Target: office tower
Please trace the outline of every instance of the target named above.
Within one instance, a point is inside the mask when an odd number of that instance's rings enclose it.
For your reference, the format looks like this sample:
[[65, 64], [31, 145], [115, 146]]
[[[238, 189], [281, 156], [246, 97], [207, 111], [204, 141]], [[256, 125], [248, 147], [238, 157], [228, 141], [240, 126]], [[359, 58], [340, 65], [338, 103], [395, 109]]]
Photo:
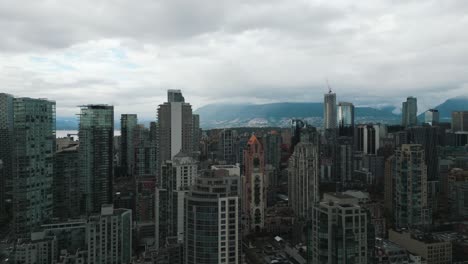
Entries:
[[121, 114], [121, 149], [120, 147], [121, 154], [121, 158], [120, 156], [121, 162], [122, 172], [129, 176], [134, 174], [134, 160], [135, 156], [134, 151], [134, 135], [133, 137], [134, 130], [137, 125], [138, 121], [136, 114]]
[[380, 147], [381, 139], [387, 137], [387, 126], [380, 124], [368, 124], [366, 125], [358, 125], [356, 129], [356, 136], [355, 140], [356, 144], [356, 150], [364, 153], [365, 154], [372, 154], [376, 155], [377, 151]]
[[132, 148], [134, 149], [133, 174], [136, 178], [146, 175], [151, 175], [155, 178], [157, 174], [158, 176], [157, 165], [157, 150], [156, 141], [151, 140], [151, 134], [150, 130], [146, 128], [142, 125], [137, 125], [133, 130], [133, 144]]
[[407, 141], [413, 144], [418, 144], [422, 145], [425, 151], [425, 162], [427, 166], [427, 174], [428, 180], [439, 180], [438, 165], [438, 148], [442, 142], [444, 131], [440, 127], [424, 126], [418, 126], [406, 129]]
[[359, 264], [373, 263], [374, 237], [374, 231], [371, 223], [369, 211], [358, 205], [358, 200], [350, 195], [339, 193], [325, 193], [322, 202], [316, 204], [313, 209], [313, 216], [309, 226], [307, 251], [308, 249], [308, 263], [320, 264], [337, 263], [361, 263]]
[[344, 188], [346, 185], [352, 181], [352, 174], [354, 170], [353, 167], [353, 139], [350, 137], [338, 137], [336, 147], [337, 149], [335, 155], [334, 163], [335, 179], [339, 181], [340, 185]]
[[145, 177], [139, 177], [136, 182], [137, 187], [136, 200], [137, 200], [136, 205], [136, 210], [135, 214], [136, 218], [135, 221], [140, 222], [153, 222], [153, 232], [150, 237], [154, 237], [154, 228], [155, 206], [155, 198], [156, 178], [153, 176], [147, 176]]
[[90, 263], [131, 263], [132, 259], [132, 211], [128, 209], [114, 209], [113, 204], [103, 204], [101, 210], [101, 214], [91, 216], [88, 220], [86, 234], [88, 255], [87, 262]]
[[13, 200], [14, 206], [14, 222], [16, 226], [16, 234], [21, 235], [27, 234], [53, 216], [53, 196], [52, 192], [53, 172], [53, 161], [55, 149], [55, 102], [42, 99], [22, 98], [14, 98], [14, 125], [16, 164], [16, 172], [14, 176]]
[[103, 105], [87, 105], [81, 107], [79, 130], [79, 139], [80, 145], [79, 150], [80, 182], [80, 186], [82, 194], [82, 212], [87, 214], [93, 212], [99, 212], [102, 204], [109, 204], [112, 200], [113, 194], [112, 190], [113, 186], [113, 145], [114, 123], [114, 111], [113, 106]]
[[227, 170], [219, 169], [217, 170], [205, 171], [196, 181], [193, 187], [188, 193], [185, 200], [185, 264], [206, 263], [206, 264], [230, 263], [241, 264], [241, 259], [240, 251], [241, 249], [241, 233], [240, 226], [241, 216], [239, 194], [240, 196], [240, 179], [239, 175], [231, 175]]
[[13, 96], [8, 94], [0, 93], [0, 159], [2, 163], [2, 167], [0, 170], [0, 223], [7, 217], [6, 206], [6, 200], [11, 198], [12, 193], [13, 173], [14, 151], [13, 153], [14, 145], [14, 119]]
[[265, 177], [264, 150], [263, 146], [256, 136], [252, 135], [248, 142], [246, 147], [244, 150], [244, 163], [243, 184], [244, 188], [242, 190], [244, 216], [246, 220], [246, 232], [252, 231], [255, 232], [260, 232], [264, 227], [264, 222], [266, 202], [265, 183]]
[[430, 109], [425, 112], [425, 123], [432, 125], [438, 125], [439, 123], [439, 111], [436, 109]]
[[[363, 165], [362, 165], [364, 169], [371, 173], [374, 180], [374, 185], [375, 183], [377, 189], [383, 187], [384, 179], [384, 168], [385, 166], [384, 161], [384, 157], [376, 155], [370, 154], [363, 156]], [[383, 189], [381, 190], [379, 189], [378, 191], [383, 191]]]
[[168, 90], [168, 101], [158, 106], [158, 136], [159, 157], [158, 166], [167, 160], [170, 160], [181, 151], [189, 155], [192, 155], [193, 149], [193, 124], [192, 109], [190, 104], [185, 102], [180, 90]]
[[218, 161], [219, 161], [224, 164], [235, 164], [236, 162], [234, 150], [235, 150], [234, 142], [237, 134], [235, 130], [229, 129], [224, 129], [220, 132], [219, 136], [218, 145]]
[[353, 137], [355, 118], [355, 112], [354, 105], [351, 103], [345, 102], [342, 102], [338, 103], [338, 121], [339, 135], [342, 136]]
[[280, 165], [281, 161], [281, 150], [282, 138], [280, 134], [276, 131], [272, 131], [267, 134], [263, 137], [265, 149], [265, 164], [269, 164], [273, 166], [276, 170], [279, 170]]
[[394, 171], [394, 156], [392, 155], [385, 160], [384, 171], [384, 207], [387, 212], [391, 215], [393, 215], [394, 203], [395, 181], [394, 174], [393, 169]]
[[192, 147], [194, 154], [195, 152], [198, 156], [200, 153], [200, 144], [201, 136], [200, 121], [200, 117], [198, 114], [194, 114], [192, 115], [193, 133], [193, 147]]
[[404, 127], [408, 127], [417, 125], [417, 99], [414, 97], [408, 97], [406, 102], [402, 102], [402, 126]]
[[68, 147], [64, 147], [56, 152], [54, 163], [53, 191], [54, 211], [54, 217], [65, 219], [77, 217], [80, 215], [80, 202], [81, 196], [79, 176], [79, 166], [78, 143], [73, 141]]
[[452, 112], [452, 130], [453, 132], [468, 131], [468, 111], [456, 111]]
[[336, 94], [331, 92], [331, 88], [328, 93], [324, 95], [324, 128], [327, 129], [335, 129], [337, 125], [337, 111], [336, 98]]
[[155, 237], [157, 248], [163, 247], [166, 243], [168, 238], [172, 237], [176, 237], [178, 241], [182, 241], [184, 234], [184, 197], [187, 192], [194, 182], [198, 174], [198, 166], [197, 161], [193, 159], [190, 155], [180, 152], [171, 160], [166, 160], [161, 167], [161, 176], [156, 189], [155, 227], [156, 231]]
[[394, 169], [393, 169], [395, 181], [394, 198], [394, 217], [397, 227], [402, 228], [420, 226], [431, 224], [431, 213], [428, 205], [427, 182], [427, 168], [425, 162], [425, 155], [423, 147], [417, 144], [405, 144], [396, 149], [394, 157]]
[[320, 136], [315, 128], [309, 127], [311, 128], [303, 129], [301, 140], [296, 146], [293, 153], [289, 159], [288, 174], [288, 185], [289, 203], [294, 211], [295, 215], [302, 219], [308, 219], [311, 215], [312, 208], [315, 203], [319, 201], [320, 197], [319, 191], [320, 171], [320, 148], [319, 144]]

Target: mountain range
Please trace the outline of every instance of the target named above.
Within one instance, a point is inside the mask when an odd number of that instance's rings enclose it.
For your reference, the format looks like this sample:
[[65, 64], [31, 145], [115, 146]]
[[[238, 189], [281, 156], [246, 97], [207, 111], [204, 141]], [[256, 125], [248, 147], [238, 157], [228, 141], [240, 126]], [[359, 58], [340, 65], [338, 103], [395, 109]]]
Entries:
[[[282, 127], [289, 126], [291, 119], [296, 118], [304, 119], [309, 123], [316, 126], [321, 126], [323, 122], [323, 103], [300, 103], [286, 102], [282, 103], [258, 104], [210, 104], [199, 108], [193, 112], [200, 115], [200, 126], [205, 129], [228, 127], [264, 127], [271, 126]], [[399, 124], [401, 119], [401, 115], [395, 113], [395, 107], [390, 106], [381, 108], [365, 107], [356, 106], [355, 111], [355, 115], [356, 123], [367, 123], [371, 122], [376, 123]], [[468, 98], [464, 97], [455, 97], [447, 100], [443, 103], [435, 107], [439, 112], [441, 121], [447, 122], [450, 121], [452, 111], [468, 110]], [[78, 122], [77, 118], [57, 117], [57, 121], [56, 125], [58, 130], [74, 130], [78, 129]], [[120, 126], [119, 119], [116, 118], [115, 128], [119, 130]], [[421, 122], [424, 118], [424, 112], [417, 117]], [[147, 125], [150, 120], [140, 120], [143, 124]]]

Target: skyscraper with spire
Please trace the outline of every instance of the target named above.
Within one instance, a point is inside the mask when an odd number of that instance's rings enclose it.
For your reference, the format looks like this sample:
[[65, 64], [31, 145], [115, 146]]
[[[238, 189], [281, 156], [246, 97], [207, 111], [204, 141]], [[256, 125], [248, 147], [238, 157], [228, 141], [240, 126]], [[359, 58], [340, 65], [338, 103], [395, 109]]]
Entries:
[[337, 111], [336, 98], [336, 94], [332, 92], [332, 90], [330, 86], [328, 86], [329, 90], [327, 94], [324, 95], [324, 128], [327, 129], [335, 129], [337, 126]]

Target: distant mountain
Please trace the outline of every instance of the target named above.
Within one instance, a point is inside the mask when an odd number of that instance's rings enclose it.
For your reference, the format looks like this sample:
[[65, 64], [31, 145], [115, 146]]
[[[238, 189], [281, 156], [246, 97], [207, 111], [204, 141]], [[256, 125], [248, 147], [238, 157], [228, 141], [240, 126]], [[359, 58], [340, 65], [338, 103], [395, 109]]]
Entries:
[[[57, 117], [56, 120], [56, 129], [59, 130], [78, 130], [79, 126], [79, 119], [75, 117]], [[114, 129], [116, 130], [120, 130], [120, 119], [115, 119], [114, 122]], [[144, 125], [149, 128], [149, 123], [154, 120], [149, 120], [143, 119], [145, 120], [139, 120], [139, 123]]]
[[[273, 103], [260, 105], [246, 104], [212, 104], [204, 106], [194, 112], [200, 115], [201, 127], [206, 128], [235, 127], [246, 127], [261, 126], [265, 127], [272, 126], [278, 126], [283, 127], [289, 125], [291, 119], [296, 118], [306, 119], [310, 124], [318, 126], [322, 125], [323, 121], [323, 103]], [[370, 122], [393, 123], [398, 123], [400, 119], [399, 115], [392, 113], [393, 108], [389, 107], [383, 109], [379, 109], [368, 107], [356, 107], [356, 123], [360, 122], [365, 123]]]
[[[454, 98], [448, 99], [443, 103], [434, 108], [435, 109], [439, 110], [439, 116], [441, 121], [443, 121], [447, 122], [451, 120], [451, 115], [453, 111], [468, 111], [468, 97], [456, 97]], [[423, 113], [418, 116], [419, 121], [420, 120], [424, 120], [424, 113]]]

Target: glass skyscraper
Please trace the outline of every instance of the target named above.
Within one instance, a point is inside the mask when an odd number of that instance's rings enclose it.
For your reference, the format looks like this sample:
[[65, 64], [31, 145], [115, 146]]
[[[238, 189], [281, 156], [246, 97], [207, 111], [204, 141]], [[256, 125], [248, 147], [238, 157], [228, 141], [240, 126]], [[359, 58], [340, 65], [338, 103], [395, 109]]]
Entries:
[[352, 136], [353, 134], [355, 120], [354, 115], [355, 115], [354, 106], [352, 103], [344, 102], [340, 102], [338, 105], [338, 112], [337, 114], [339, 130], [339, 135], [342, 136]]
[[13, 102], [14, 114], [15, 159], [16, 167], [13, 184], [14, 221], [17, 235], [28, 235], [33, 229], [39, 226], [52, 217], [53, 211], [53, 196], [52, 192], [53, 170], [53, 164], [55, 148], [55, 102], [42, 99], [22, 98], [15, 98]]
[[82, 194], [81, 209], [84, 213], [99, 212], [102, 204], [111, 203], [112, 199], [113, 169], [113, 153], [114, 119], [114, 111], [113, 106], [105, 105], [87, 105], [81, 107], [79, 130], [79, 137], [80, 145], [79, 149], [80, 167], [80, 186]]

